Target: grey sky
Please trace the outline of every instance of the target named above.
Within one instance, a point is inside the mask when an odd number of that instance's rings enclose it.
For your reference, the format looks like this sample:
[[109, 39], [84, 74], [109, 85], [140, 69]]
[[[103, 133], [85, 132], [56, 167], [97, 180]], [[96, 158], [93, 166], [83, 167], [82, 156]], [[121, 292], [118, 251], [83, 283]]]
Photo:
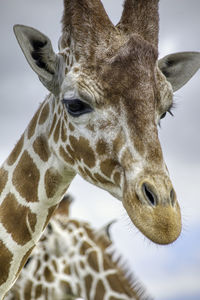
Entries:
[[[100, 225], [112, 218], [120, 217], [120, 221], [113, 227], [113, 235], [116, 245], [129, 261], [130, 268], [135, 271], [155, 298], [161, 300], [177, 300], [184, 295], [188, 296], [187, 300], [200, 299], [200, 244], [199, 240], [200, 224], [200, 194], [199, 190], [200, 178], [200, 101], [199, 97], [200, 89], [200, 70], [187, 85], [175, 94], [175, 102], [177, 107], [174, 111], [175, 118], [168, 117], [162, 121], [162, 128], [159, 133], [166, 162], [169, 168], [183, 212], [184, 232], [179, 241], [170, 247], [156, 247], [148, 242], [133, 228], [120, 203], [105, 192], [90, 185], [78, 177], [69, 189], [76, 199], [73, 211], [73, 216], [79, 216], [90, 221], [95, 225]], [[43, 100], [47, 92], [27, 63], [17, 43], [12, 30], [13, 25], [19, 23], [35, 27], [49, 36], [55, 49], [57, 50], [57, 42], [61, 32], [62, 0], [1, 0], [0, 5], [0, 104], [0, 163], [4, 160], [24, 130], [37, 108], [39, 103]], [[200, 51], [200, 0], [160, 0], [160, 56], [179, 51]], [[122, 7], [122, 0], [104, 0], [103, 2], [114, 23], [118, 21]]]

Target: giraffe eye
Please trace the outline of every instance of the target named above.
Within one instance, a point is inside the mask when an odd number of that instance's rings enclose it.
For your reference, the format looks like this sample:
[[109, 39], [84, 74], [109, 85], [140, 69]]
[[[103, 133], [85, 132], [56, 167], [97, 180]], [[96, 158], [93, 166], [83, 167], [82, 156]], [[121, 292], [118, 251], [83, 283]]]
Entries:
[[65, 105], [69, 114], [74, 117], [78, 117], [83, 114], [89, 113], [93, 111], [92, 107], [88, 104], [78, 99], [70, 99], [72, 100], [67, 99], [63, 99], [63, 102]]

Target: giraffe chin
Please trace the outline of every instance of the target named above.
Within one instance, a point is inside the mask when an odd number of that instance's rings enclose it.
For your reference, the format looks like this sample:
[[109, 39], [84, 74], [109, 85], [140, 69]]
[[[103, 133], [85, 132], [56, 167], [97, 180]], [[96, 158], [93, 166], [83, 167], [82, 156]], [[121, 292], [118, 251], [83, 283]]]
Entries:
[[145, 236], [154, 243], [162, 245], [166, 245], [174, 242], [179, 236], [181, 232], [182, 226], [180, 208], [177, 201], [174, 206], [168, 205], [158, 205], [154, 207], [150, 207], [150, 206], [139, 203], [137, 199], [135, 199], [136, 201], [124, 198], [123, 204], [130, 218], [133, 223], [139, 230]]

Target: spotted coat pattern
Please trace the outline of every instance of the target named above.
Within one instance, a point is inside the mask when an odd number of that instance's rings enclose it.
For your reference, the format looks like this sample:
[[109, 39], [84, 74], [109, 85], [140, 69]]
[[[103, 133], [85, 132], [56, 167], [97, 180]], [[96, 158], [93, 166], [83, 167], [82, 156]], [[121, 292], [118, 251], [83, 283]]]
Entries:
[[133, 278], [128, 277], [122, 267], [114, 261], [111, 254], [109, 254], [109, 247], [113, 246], [109, 237], [104, 230], [96, 231], [87, 223], [76, 219], [69, 218], [68, 213], [69, 198], [65, 198], [61, 203], [56, 213], [50, 222], [46, 230], [21, 273], [17, 281], [4, 300], [37, 300], [60, 300], [69, 299], [66, 297], [74, 297], [73, 299], [80, 297], [86, 300], [139, 300], [150, 299], [147, 294], [138, 282]]

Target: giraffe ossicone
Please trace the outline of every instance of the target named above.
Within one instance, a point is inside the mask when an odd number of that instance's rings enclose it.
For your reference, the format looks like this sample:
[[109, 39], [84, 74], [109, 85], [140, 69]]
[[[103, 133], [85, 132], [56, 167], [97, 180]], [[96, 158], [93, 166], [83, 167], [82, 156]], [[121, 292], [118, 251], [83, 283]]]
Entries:
[[59, 206], [34, 250], [11, 290], [5, 296], [4, 300], [20, 299], [21, 300], [81, 300], [150, 300], [149, 296], [137, 279], [129, 271], [125, 270], [123, 258], [118, 259], [118, 263], [113, 259], [115, 248], [108, 233], [111, 224], [105, 225], [105, 229], [95, 230], [88, 223], [77, 218], [73, 219], [69, 214], [70, 197], [66, 196], [61, 202]]
[[14, 31], [22, 50], [30, 65], [50, 93], [36, 113], [14, 149], [0, 169], [0, 298], [11, 287], [47, 224], [54, 210], [77, 172], [86, 180], [108, 191], [122, 202], [132, 221], [141, 232], [152, 241], [159, 244], [167, 244], [176, 240], [181, 231], [181, 213], [163, 156], [158, 136], [157, 124], [171, 108], [173, 103], [173, 93], [187, 82], [200, 67], [200, 54], [196, 52], [187, 52], [172, 54], [158, 61], [158, 1], [125, 0], [122, 17], [118, 25], [114, 26], [108, 17], [100, 0], [64, 0], [64, 9], [62, 35], [59, 41], [59, 54], [55, 53], [47, 36], [35, 29], [26, 26], [16, 25]]

